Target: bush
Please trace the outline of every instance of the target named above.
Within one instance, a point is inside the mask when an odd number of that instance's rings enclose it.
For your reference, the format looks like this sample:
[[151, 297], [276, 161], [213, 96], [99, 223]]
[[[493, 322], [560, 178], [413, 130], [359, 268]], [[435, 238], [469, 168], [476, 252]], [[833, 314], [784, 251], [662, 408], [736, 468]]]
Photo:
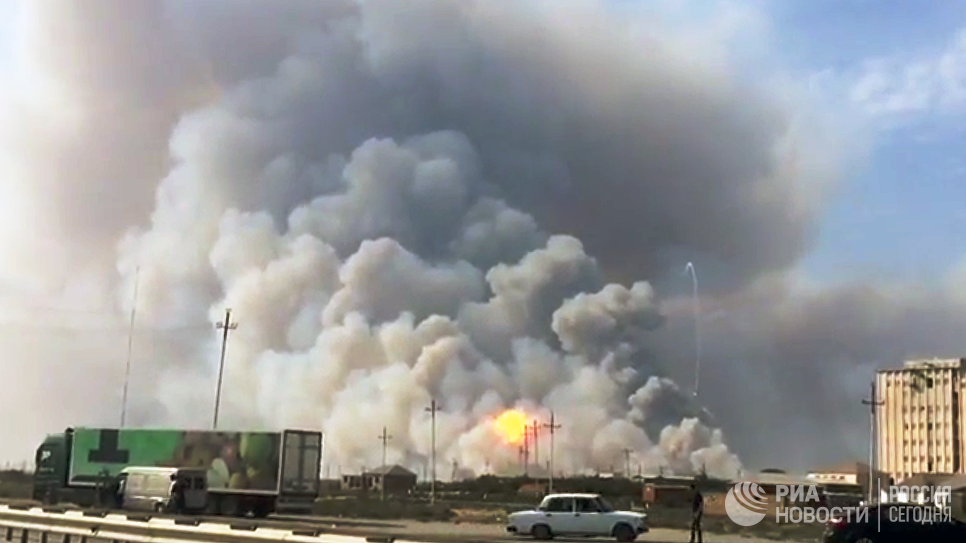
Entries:
[[30, 499], [32, 495], [33, 483], [32, 478], [33, 474], [22, 470], [0, 470], [0, 498], [13, 499]]

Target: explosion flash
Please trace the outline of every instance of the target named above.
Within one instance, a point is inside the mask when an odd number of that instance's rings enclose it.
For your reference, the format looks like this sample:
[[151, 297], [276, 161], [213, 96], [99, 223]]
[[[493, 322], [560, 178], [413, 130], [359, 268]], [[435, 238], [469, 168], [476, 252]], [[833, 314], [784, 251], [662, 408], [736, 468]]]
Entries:
[[518, 410], [507, 410], [494, 420], [493, 427], [496, 432], [507, 444], [514, 445], [522, 442], [526, 433], [527, 418], [525, 414]]

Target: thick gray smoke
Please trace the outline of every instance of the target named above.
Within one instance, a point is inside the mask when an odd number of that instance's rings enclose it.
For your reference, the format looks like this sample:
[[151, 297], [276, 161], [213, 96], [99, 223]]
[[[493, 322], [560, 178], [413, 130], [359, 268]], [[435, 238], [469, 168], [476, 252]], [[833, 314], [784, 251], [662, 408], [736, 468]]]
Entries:
[[[697, 42], [642, 16], [617, 15], [604, 2], [421, 0], [336, 0], [325, 2], [172, 2], [92, 0], [83, 4], [45, 0], [24, 4], [23, 57], [31, 68], [8, 95], [3, 188], [11, 203], [3, 232], [5, 285], [32, 303], [10, 302], [0, 376], [25, 385], [0, 400], [6, 411], [28, 411], [5, 431], [0, 453], [16, 458], [28, 455], [42, 434], [72, 424], [117, 424], [126, 345], [125, 325], [135, 280], [139, 289], [129, 421], [138, 425], [209, 425], [219, 345], [213, 325], [229, 307], [240, 324], [230, 337], [221, 424], [238, 428], [300, 426], [326, 430], [329, 465], [348, 471], [379, 463], [381, 428], [393, 435], [388, 459], [421, 471], [430, 450], [430, 399], [439, 399], [439, 458], [473, 472], [515, 465], [518, 451], [501, 440], [490, 421], [511, 407], [545, 423], [551, 409], [562, 426], [556, 437], [556, 463], [562, 471], [621, 468], [626, 447], [643, 469], [734, 475], [743, 463], [813, 462], [815, 446], [791, 438], [823, 436], [823, 454], [862, 454], [862, 410], [853, 411], [872, 363], [892, 363], [909, 351], [963, 347], [946, 317], [960, 306], [952, 297], [871, 286], [797, 290], [793, 268], [808, 247], [828, 190], [836, 180], [841, 142], [805, 121], [819, 117], [793, 99], [794, 86], [740, 86], [717, 51], [713, 23]], [[702, 393], [705, 411], [691, 397], [693, 337], [683, 269], [688, 259], [697, 262], [709, 312]]]

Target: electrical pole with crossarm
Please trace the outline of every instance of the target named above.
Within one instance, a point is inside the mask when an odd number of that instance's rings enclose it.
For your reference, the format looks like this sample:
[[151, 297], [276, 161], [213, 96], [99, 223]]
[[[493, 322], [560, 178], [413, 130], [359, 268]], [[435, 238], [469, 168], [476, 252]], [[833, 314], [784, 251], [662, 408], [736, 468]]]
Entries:
[[224, 321], [221, 321], [216, 324], [216, 329], [222, 329], [223, 333], [219, 369], [214, 410], [213, 425], [213, 429], [217, 429], [220, 403], [222, 385], [223, 379], [227, 342], [230, 330], [234, 330], [238, 326], [236, 322], [231, 322], [231, 309], [226, 309], [225, 317]]
[[548, 488], [548, 493], [553, 493], [553, 488], [554, 457], [554, 437], [555, 431], [561, 427], [561, 425], [555, 423], [555, 417], [552, 410], [550, 413], [550, 422], [545, 424], [544, 427], [549, 429], [550, 435], [549, 471]]
[[436, 413], [441, 410], [435, 399], [433, 399], [430, 406], [425, 409], [426, 411], [431, 413], [431, 463], [431, 504], [435, 504], [436, 493], [436, 489], [435, 485], [436, 481], [436, 437], [435, 433], [436, 429]]
[[393, 437], [387, 434], [387, 429], [384, 425], [382, 433], [379, 438], [382, 442], [382, 464], [381, 471], [382, 471], [380, 488], [381, 494], [381, 499], [385, 501], [385, 492], [386, 476], [388, 473], [388, 469], [386, 464], [387, 460], [387, 443]]
[[624, 455], [625, 459], [624, 466], [624, 476], [629, 479], [631, 478], [630, 471], [630, 454], [634, 451], [629, 448], [624, 448], [622, 451]]
[[870, 400], [863, 399], [861, 404], [870, 406], [870, 452], [869, 473], [868, 490], [869, 502], [872, 503], [874, 498], [873, 487], [873, 479], [875, 471], [876, 449], [876, 423], [877, 407], [883, 405], [885, 401], [877, 401], [875, 381], [873, 380], [871, 384], [871, 389]]
[[533, 464], [537, 467], [539, 467], [539, 424], [535, 418], [532, 423], [533, 454]]

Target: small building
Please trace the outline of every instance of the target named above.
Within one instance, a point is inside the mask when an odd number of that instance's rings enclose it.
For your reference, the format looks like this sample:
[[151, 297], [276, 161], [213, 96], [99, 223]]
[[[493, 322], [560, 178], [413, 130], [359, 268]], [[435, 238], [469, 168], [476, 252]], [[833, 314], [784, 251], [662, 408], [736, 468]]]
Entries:
[[362, 475], [353, 475], [349, 474], [347, 475], [342, 475], [341, 480], [341, 490], [346, 491], [362, 491], [367, 489]]
[[646, 507], [656, 506], [679, 507], [685, 507], [690, 506], [693, 493], [690, 489], [691, 485], [697, 482], [695, 477], [668, 477], [662, 476], [643, 476], [642, 501]]
[[[777, 514], [789, 507], [798, 506], [808, 506], [815, 507], [824, 506], [824, 489], [813, 480], [779, 470], [771, 469], [745, 475], [744, 481], [758, 485], [763, 493], [763, 503], [770, 518], [777, 518]], [[801, 496], [778, 495], [778, 487], [800, 487], [805, 494]], [[810, 503], [806, 488], [815, 486], [815, 492], [818, 496], [819, 503]], [[722, 509], [724, 509], [724, 504], [722, 499]], [[812, 495], [811, 500], [816, 499]]]
[[399, 465], [392, 465], [390, 466], [383, 466], [363, 474], [367, 490], [375, 492], [381, 492], [385, 487], [385, 492], [399, 494], [404, 493], [408, 493], [417, 485], [417, 474]]
[[548, 492], [548, 483], [543, 480], [534, 480], [526, 482], [519, 486], [518, 490], [518, 494], [531, 497], [542, 497]]
[[[855, 506], [867, 499], [870, 476], [868, 464], [860, 461], [848, 461], [840, 464], [814, 469], [807, 473], [806, 478], [814, 484], [823, 486], [829, 505], [842, 507]], [[872, 474], [872, 482], [873, 494], [880, 494], [879, 501], [884, 501], [883, 495], [887, 495], [891, 481], [887, 473], [877, 471]]]
[[386, 493], [409, 493], [417, 484], [417, 474], [399, 465], [392, 465], [378, 468], [358, 474], [342, 475], [340, 485], [342, 491], [372, 492], [381, 493], [384, 484]]

